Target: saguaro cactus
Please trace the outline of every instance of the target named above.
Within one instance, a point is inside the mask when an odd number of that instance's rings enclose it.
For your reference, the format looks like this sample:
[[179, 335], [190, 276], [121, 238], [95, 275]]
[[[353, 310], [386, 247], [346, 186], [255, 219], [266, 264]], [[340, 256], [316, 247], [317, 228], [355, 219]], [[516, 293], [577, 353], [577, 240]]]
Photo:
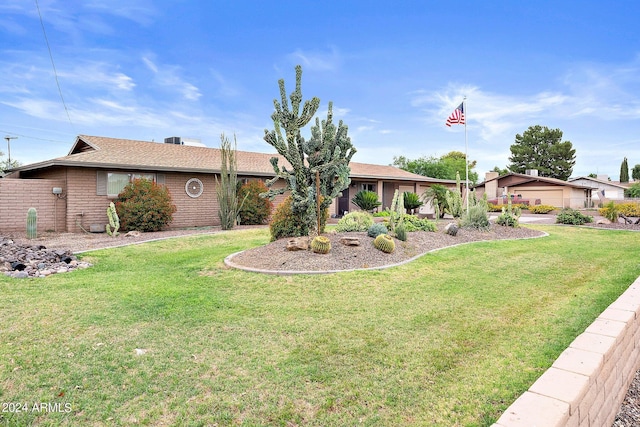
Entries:
[[120, 223], [118, 215], [115, 206], [112, 201], [107, 209], [107, 215], [110, 223], [106, 225], [106, 231], [109, 236], [115, 237], [119, 234], [118, 231], [120, 227]]
[[29, 240], [37, 237], [37, 212], [35, 208], [29, 208], [27, 213], [26, 226], [26, 236]]

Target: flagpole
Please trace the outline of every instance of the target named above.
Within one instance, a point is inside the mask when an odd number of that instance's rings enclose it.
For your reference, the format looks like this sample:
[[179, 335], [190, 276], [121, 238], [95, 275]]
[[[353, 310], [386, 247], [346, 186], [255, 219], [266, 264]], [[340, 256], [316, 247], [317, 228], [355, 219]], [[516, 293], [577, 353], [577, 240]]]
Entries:
[[467, 126], [468, 116], [467, 112], [466, 99], [466, 95], [463, 99], [463, 109], [465, 120], [464, 118], [465, 134], [465, 155], [466, 177], [466, 204], [467, 216], [469, 212], [469, 172], [468, 149], [467, 130]]

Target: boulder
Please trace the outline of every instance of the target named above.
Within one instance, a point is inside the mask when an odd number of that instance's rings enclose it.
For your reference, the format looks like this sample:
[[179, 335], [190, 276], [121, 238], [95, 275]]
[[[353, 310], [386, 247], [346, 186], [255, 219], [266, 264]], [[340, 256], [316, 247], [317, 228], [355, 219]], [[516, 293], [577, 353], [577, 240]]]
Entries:
[[445, 226], [444, 231], [445, 233], [450, 235], [452, 236], [456, 236], [459, 229], [457, 225], [454, 223], [450, 223]]
[[360, 246], [360, 241], [358, 237], [349, 236], [345, 236], [340, 238], [340, 241], [343, 245], [348, 246]]
[[605, 218], [600, 218], [602, 219], [598, 219], [596, 222], [597, 225], [606, 225], [611, 224], [611, 221]]
[[286, 249], [289, 251], [309, 250], [309, 238], [305, 236], [303, 237], [298, 237], [290, 239], [287, 242]]

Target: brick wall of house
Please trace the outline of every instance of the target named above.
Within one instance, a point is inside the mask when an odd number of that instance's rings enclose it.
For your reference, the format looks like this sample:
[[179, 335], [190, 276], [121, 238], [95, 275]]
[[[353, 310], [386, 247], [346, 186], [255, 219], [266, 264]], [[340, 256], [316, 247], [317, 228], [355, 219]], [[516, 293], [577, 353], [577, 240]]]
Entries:
[[[113, 198], [97, 195], [97, 173], [96, 169], [68, 167], [30, 173], [22, 179], [2, 179], [0, 183], [4, 183], [4, 190], [0, 186], [0, 199], [3, 203], [0, 209], [0, 231], [23, 231], [26, 226], [26, 210], [38, 200], [37, 207], [39, 215], [39, 229], [74, 232], [90, 231], [93, 226], [102, 231], [108, 222], [106, 210]], [[173, 202], [177, 208], [169, 228], [177, 228], [215, 226], [219, 225], [218, 208], [215, 177], [211, 174], [185, 173], [174, 173], [163, 173], [165, 183], [171, 194]], [[190, 178], [196, 178], [203, 182], [203, 193], [197, 198], [190, 197], [186, 192], [185, 185]], [[64, 187], [64, 198], [56, 198], [52, 193], [52, 186]], [[279, 195], [274, 201], [274, 208], [283, 201], [286, 195]], [[284, 184], [281, 180], [273, 188], [281, 188]], [[240, 177], [238, 178], [263, 179], [255, 177]], [[57, 216], [57, 227], [53, 218]]]
[[28, 209], [32, 207], [37, 210], [37, 233], [48, 231], [65, 231], [65, 223], [66, 209], [65, 200], [54, 195], [52, 190], [55, 186], [64, 189], [64, 180], [60, 179], [0, 179], [0, 233], [26, 232], [26, 217]]

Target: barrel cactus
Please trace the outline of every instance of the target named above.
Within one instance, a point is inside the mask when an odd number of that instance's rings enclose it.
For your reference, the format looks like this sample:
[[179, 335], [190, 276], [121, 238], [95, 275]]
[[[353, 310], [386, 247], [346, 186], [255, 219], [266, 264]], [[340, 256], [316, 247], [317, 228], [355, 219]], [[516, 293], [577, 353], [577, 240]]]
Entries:
[[374, 242], [374, 246], [378, 249], [386, 253], [392, 253], [395, 249], [395, 243], [392, 237], [387, 234], [380, 234], [375, 238]]
[[321, 254], [325, 254], [330, 251], [331, 247], [330, 239], [324, 236], [316, 236], [311, 242], [310, 246], [313, 252]]

